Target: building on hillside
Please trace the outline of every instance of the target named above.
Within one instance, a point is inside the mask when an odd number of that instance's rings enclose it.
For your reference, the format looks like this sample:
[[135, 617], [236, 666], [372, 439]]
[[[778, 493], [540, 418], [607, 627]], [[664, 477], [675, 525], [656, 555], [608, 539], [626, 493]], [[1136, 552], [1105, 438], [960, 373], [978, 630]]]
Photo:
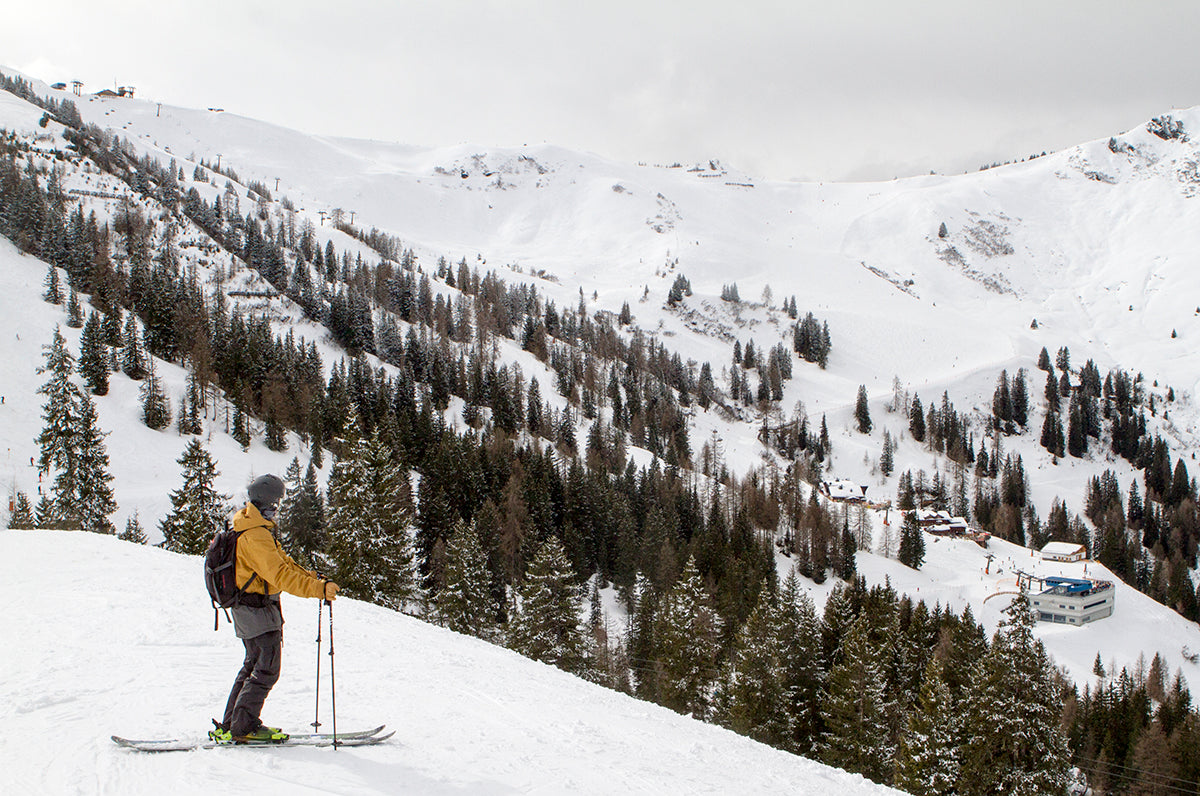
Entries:
[[107, 98], [130, 98], [134, 97], [134, 87], [128, 86], [122, 86], [115, 90], [106, 88], [96, 92], [95, 96]]
[[986, 548], [990, 536], [989, 532], [972, 529], [965, 518], [953, 516], [948, 512], [943, 510], [915, 509], [918, 524], [927, 532], [933, 535], [954, 538], [966, 538]]
[[1082, 625], [1111, 616], [1115, 607], [1115, 589], [1110, 581], [1089, 580], [1052, 576], [1043, 579], [1044, 590], [1038, 594], [1030, 596], [1030, 603], [1039, 621], [1067, 624]]
[[948, 511], [919, 508], [914, 510], [918, 524], [923, 528], [927, 528], [935, 526], [948, 525], [953, 518]]
[[865, 494], [866, 488], [848, 480], [843, 479], [834, 481], [822, 481], [820, 490], [831, 500], [836, 502], [857, 503], [863, 503], [866, 499]]
[[1046, 544], [1041, 551], [1043, 560], [1050, 561], [1070, 562], [1083, 561], [1087, 556], [1086, 548], [1081, 544], [1057, 541], [1053, 541]]

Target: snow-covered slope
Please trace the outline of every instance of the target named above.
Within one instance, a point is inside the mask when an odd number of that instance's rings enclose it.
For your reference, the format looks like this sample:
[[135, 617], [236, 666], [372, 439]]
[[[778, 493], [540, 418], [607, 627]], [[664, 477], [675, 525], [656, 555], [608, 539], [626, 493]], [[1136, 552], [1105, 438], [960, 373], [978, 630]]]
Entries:
[[[1171, 384], [1178, 400], [1149, 422], [1179, 456], [1190, 457], [1200, 445], [1200, 417], [1195, 400], [1200, 371], [1192, 340], [1200, 331], [1200, 152], [1195, 141], [1161, 138], [1142, 128], [1019, 164], [958, 177], [931, 176], [876, 184], [764, 183], [715, 163], [669, 167], [621, 164], [552, 147], [505, 149], [465, 146], [435, 149], [311, 136], [231, 114], [162, 106], [150, 100], [77, 98], [82, 117], [126, 138], [141, 152], [178, 161], [188, 175], [199, 160], [217, 161], [291, 199], [301, 220], [338, 207], [356, 213], [356, 226], [380, 228], [412, 245], [426, 271], [439, 256], [530, 282], [559, 303], [616, 311], [628, 300], [637, 325], [689, 360], [713, 362], [719, 383], [735, 339], [766, 349], [790, 334], [787, 320], [761, 303], [732, 306], [718, 300], [722, 284], [737, 282], [742, 296], [754, 303], [769, 284], [776, 304], [788, 295], [829, 323], [834, 345], [827, 371], [800, 362], [780, 404], [786, 413], [801, 401], [814, 424], [827, 415], [833, 444], [829, 473], [871, 485], [871, 497], [892, 497], [896, 483], [874, 471], [886, 429], [898, 440], [895, 471], [944, 469], [945, 461], [908, 437], [906, 416], [884, 412], [894, 377], [930, 404], [946, 391], [959, 410], [970, 413], [979, 441], [999, 371], [1027, 368], [1034, 405], [1027, 434], [1004, 439], [1004, 452], [1022, 455], [1037, 511], [1044, 519], [1055, 496], [1081, 512], [1086, 481], [1111, 467], [1126, 491], [1139, 473], [1097, 445], [1087, 458], [1054, 462], [1036, 442], [1043, 415], [1036, 354], [1068, 345], [1076, 368], [1086, 360], [1145, 374], [1147, 387], [1161, 402]], [[41, 420], [32, 396], [41, 347], [63, 312], [37, 300], [45, 266], [0, 241], [0, 337], [13, 352], [0, 388], [25, 402], [1, 407], [4, 481], [34, 493], [37, 475], [27, 465]], [[1039, 628], [1056, 659], [1083, 683], [1096, 653], [1123, 666], [1160, 652], [1196, 683], [1196, 666], [1182, 662], [1182, 645], [1197, 651], [1196, 628], [1130, 590], [1121, 590], [1115, 617], [1090, 628]], [[119, 525], [135, 509], [150, 529], [166, 512], [184, 438], [148, 431], [137, 422], [132, 383], [117, 375], [112, 396], [97, 402], [116, 477]], [[984, 576], [977, 547], [938, 541], [920, 573], [870, 553], [859, 553], [859, 569], [874, 583], [885, 579], [915, 596], [972, 608], [992, 628], [1003, 599], [984, 600], [1001, 586]], [[698, 410], [691, 420], [694, 449], [716, 434], [731, 470], [740, 475], [769, 457], [756, 439], [759, 417], [736, 423]], [[281, 472], [300, 447], [278, 456], [257, 442], [245, 454], [225, 434], [207, 439], [223, 475], [217, 486], [234, 495], [255, 472]], [[0, 91], [0, 126], [31, 136], [55, 134], [37, 127], [41, 111]], [[860, 383], [868, 387], [875, 430], [866, 436], [851, 429], [853, 401]], [[680, 312], [663, 307], [667, 288], [678, 273], [688, 275], [695, 290]], [[182, 390], [184, 371], [162, 366], [173, 401]], [[1200, 110], [1171, 112], [1186, 130], [1200, 130]], [[546, 372], [531, 356], [509, 350], [527, 374]], [[319, 233], [342, 249], [355, 245], [325, 225]], [[1028, 555], [994, 540], [1001, 557], [1018, 562]], [[74, 98], [35, 82], [36, 92], [61, 99]]]
[[991, 539], [986, 550], [965, 539], [942, 538], [926, 535], [926, 561], [918, 572], [893, 560], [876, 556], [859, 556], [859, 566], [869, 583], [890, 582], [895, 589], [931, 604], [939, 603], [960, 612], [968, 606], [990, 634], [996, 630], [1018, 589], [1018, 571], [1040, 578], [1054, 576], [1112, 581], [1116, 597], [1113, 617], [1078, 627], [1042, 622], [1036, 625], [1036, 635], [1042, 640], [1057, 665], [1065, 669], [1068, 677], [1080, 685], [1097, 682], [1091, 670], [1098, 653], [1108, 671], [1117, 672], [1123, 667], [1132, 672], [1147, 665], [1156, 651], [1162, 656], [1169, 674], [1179, 671], [1192, 688], [1200, 687], [1200, 665], [1184, 657], [1200, 650], [1200, 627], [1122, 582], [1105, 567], [1094, 561], [1065, 563], [1041, 560], [1041, 554], [999, 539]]
[[[150, 100], [83, 97], [77, 103], [84, 118], [129, 139], [138, 149], [165, 160], [221, 162], [274, 188], [309, 216], [336, 208], [355, 212], [355, 225], [395, 234], [422, 255], [505, 269], [514, 281], [542, 271], [556, 281], [537, 280], [540, 290], [563, 303], [596, 293], [595, 309], [615, 310], [629, 300], [639, 327], [674, 337], [671, 346], [698, 361], [722, 362], [730, 343], [690, 331], [680, 314], [662, 310], [666, 290], [677, 273], [687, 275], [696, 291], [687, 307], [712, 316], [722, 284], [738, 282], [742, 297], [755, 302], [768, 285], [776, 302], [795, 293], [802, 312], [810, 309], [830, 325], [835, 344], [828, 372], [801, 374], [784, 398], [830, 414], [832, 426], [848, 415], [859, 383], [878, 404], [890, 392], [893, 376], [928, 399], [950, 388], [953, 399], [986, 405], [1000, 369], [1032, 368], [1039, 350], [1069, 346], [1074, 363], [1094, 359], [1103, 374], [1116, 365], [1174, 387], [1182, 402], [1191, 402], [1200, 378], [1188, 341], [1199, 332], [1200, 154], [1195, 141], [1161, 139], [1143, 128], [1014, 165], [956, 177], [933, 176], [869, 184], [811, 184], [758, 181], [715, 162], [671, 167], [621, 164], [548, 146], [511, 149], [461, 146], [440, 149], [311, 136], [236, 115], [158, 105]], [[760, 312], [745, 308], [721, 323], [737, 338], [769, 346], [787, 332]], [[1183, 448], [1199, 440], [1195, 409], [1177, 412], [1175, 435]], [[1200, 110], [1172, 111], [1185, 130], [1200, 130]], [[855, 451], [838, 465], [851, 476]]]
[[[568, 296], [578, 287], [601, 292], [606, 306], [639, 298], [644, 285], [664, 293], [670, 264], [689, 276], [698, 292], [715, 295], [724, 282], [739, 281], [743, 297], [754, 300], [768, 283], [777, 299], [796, 292], [805, 306], [830, 312], [836, 339], [861, 357], [861, 368], [889, 383], [892, 371], [919, 382], [1032, 355], [1046, 342], [1084, 347], [1100, 366], [1136, 359], [1157, 376], [1192, 391], [1200, 377], [1178, 351], [1160, 351], [1146, 342], [1165, 343], [1172, 329], [1195, 325], [1194, 272], [1200, 238], [1196, 143], [1162, 139], [1139, 127], [1108, 143], [1101, 140], [1019, 164], [957, 177], [926, 177], [871, 184], [807, 184], [758, 181], [713, 162], [675, 168], [625, 165], [548, 146], [507, 149], [462, 146], [432, 150], [388, 143], [314, 137], [235, 115], [162, 106], [148, 100], [84, 98], [78, 103], [83, 117], [130, 139], [146, 152], [215, 161], [219, 155], [243, 177], [274, 185], [309, 212], [336, 207], [356, 211], [358, 225], [381, 227], [423, 250], [546, 271], [559, 277]], [[1200, 111], [1173, 111], [1185, 130], [1200, 130]], [[919, 346], [878, 345], [885, 331]], [[1035, 316], [1044, 330], [1040, 336], [1027, 334]], [[944, 221], [948, 237], [936, 235]], [[930, 333], [953, 328], [955, 335]]]
[[[108, 738], [113, 733], [137, 737], [200, 735], [221, 709], [243, 651], [227, 623], [216, 634], [200, 580], [200, 560], [90, 534], [46, 531], [0, 531], [0, 559], [10, 563], [4, 584], [10, 600], [0, 619], [0, 637], [6, 640], [0, 684], [0, 723], [6, 729], [0, 751], [0, 791], [11, 794], [91, 793], [136, 794], [240, 792], [261, 794], [628, 793], [884, 794], [896, 791], [587, 683], [513, 653], [372, 605], [344, 599], [335, 603], [334, 628], [338, 726], [344, 729], [386, 722], [398, 732], [387, 746], [357, 749], [231, 749], [152, 755], [119, 749]], [[287, 598], [283, 674], [264, 710], [266, 720], [302, 730], [314, 714], [316, 602]], [[320, 719], [330, 724], [329, 680], [323, 680]]]

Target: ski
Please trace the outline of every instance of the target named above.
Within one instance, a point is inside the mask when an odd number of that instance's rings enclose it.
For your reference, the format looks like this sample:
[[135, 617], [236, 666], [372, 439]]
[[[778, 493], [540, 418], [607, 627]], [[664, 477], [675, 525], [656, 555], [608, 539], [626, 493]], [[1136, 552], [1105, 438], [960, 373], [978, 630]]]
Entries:
[[[347, 732], [340, 732], [336, 734], [339, 741], [346, 739], [350, 739], [365, 738], [377, 735], [385, 729], [386, 725], [380, 725], [372, 729]], [[298, 732], [294, 733], [289, 733], [290, 738], [318, 738], [331, 739], [334, 737], [333, 733], [313, 732]]]
[[[332, 734], [294, 735], [284, 741], [239, 743], [174, 739], [143, 740], [129, 739], [114, 735], [111, 740], [119, 746], [140, 751], [153, 752], [187, 751], [199, 749], [234, 748], [291, 747], [303, 746], [330, 747], [336, 744]], [[337, 733], [336, 746], [367, 746], [380, 744], [392, 737], [396, 731], [380, 734], [382, 726], [376, 730], [351, 733]]]

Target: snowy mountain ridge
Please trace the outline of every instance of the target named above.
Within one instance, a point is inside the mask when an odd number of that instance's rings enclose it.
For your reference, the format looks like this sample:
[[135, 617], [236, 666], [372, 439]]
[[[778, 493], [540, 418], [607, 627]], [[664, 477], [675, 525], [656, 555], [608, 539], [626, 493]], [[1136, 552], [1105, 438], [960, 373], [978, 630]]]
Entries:
[[[1200, 331], [1192, 297], [1200, 295], [1193, 263], [1200, 248], [1200, 205], [1192, 201], [1197, 145], [1185, 131], [1200, 128], [1200, 110], [1174, 111], [1124, 134], [1019, 163], [957, 177], [930, 176], [870, 184], [806, 184], [757, 181], [718, 164], [627, 166], [549, 146], [508, 149], [461, 146], [438, 149], [311, 136], [231, 114], [160, 106], [149, 99], [75, 97], [81, 115], [161, 161], [224, 163], [237, 169], [243, 185], [256, 179], [287, 198], [327, 241], [372, 255], [365, 246], [320, 222], [336, 208], [357, 213], [356, 225], [396, 235], [428, 265], [439, 256], [497, 269], [510, 281], [528, 280], [565, 306], [587, 296], [590, 307], [615, 312], [628, 300], [636, 324], [695, 361], [722, 365], [732, 338], [755, 340], [762, 351], [789, 332], [782, 316], [762, 302], [731, 305], [716, 298], [722, 285], [736, 281], [747, 300], [769, 285], [775, 301], [792, 294], [829, 323], [835, 342], [828, 371], [802, 367], [780, 405], [802, 404], [810, 418], [827, 415], [835, 442], [830, 472], [856, 479], [887, 496], [895, 483], [872, 473], [883, 427], [899, 440], [895, 470], [939, 467], [907, 434], [905, 418], [878, 411], [892, 401], [893, 382], [932, 401], [942, 392], [986, 415], [998, 371], [1033, 368], [1038, 349], [1070, 346], [1073, 360], [1134, 369], [1176, 392], [1177, 402], [1158, 428], [1185, 455], [1200, 439], [1194, 400], [1200, 371], [1187, 354], [1190, 330]], [[1056, 495], [1078, 510], [1087, 478], [1109, 467], [1134, 477], [1126, 463], [1101, 456], [1050, 465], [1035, 439], [1041, 416], [1033, 415], [1027, 435], [1004, 441], [1038, 468], [1029, 485], [1042, 516]], [[762, 462], [754, 424], [727, 423], [703, 413], [694, 416], [693, 440], [718, 435], [734, 472]], [[55, 124], [39, 129], [40, 109], [0, 92], [0, 127], [51, 140]], [[854, 389], [865, 383], [876, 407], [877, 429], [868, 437], [851, 431]], [[678, 274], [686, 274], [696, 293], [672, 310], [661, 299]], [[207, 196], [219, 196], [227, 179], [215, 174], [211, 185], [194, 183]], [[32, 80], [36, 93], [61, 99], [74, 97]], [[252, 286], [255, 276], [243, 270], [237, 279]], [[142, 510], [161, 513], [162, 498]]]
[[[881, 498], [895, 495], [895, 481], [875, 469], [884, 428], [899, 440], [896, 469], [941, 469], [946, 463], [907, 436], [904, 414], [888, 412], [894, 380], [931, 403], [944, 391], [982, 422], [999, 372], [1026, 368], [1035, 380], [1037, 351], [1069, 346], [1076, 366], [1086, 360], [1143, 372], [1160, 402], [1172, 385], [1177, 400], [1151, 424], [1170, 441], [1174, 455], [1191, 455], [1199, 435], [1195, 402], [1200, 372], [1189, 352], [1197, 327], [1199, 226], [1195, 200], [1196, 143], [1170, 131], [1200, 129], [1200, 111], [1180, 111], [1111, 139], [962, 177], [924, 177], [865, 186], [760, 182], [715, 163], [663, 168], [618, 164], [548, 146], [513, 149], [458, 147], [432, 149], [309, 136], [234, 115], [157, 106], [145, 100], [79, 98], [80, 113], [165, 164], [175, 157], [187, 174], [202, 160], [235, 169], [241, 178], [231, 193], [220, 174], [198, 187], [206, 200], [231, 195], [248, 210], [247, 184], [258, 181], [273, 189], [272, 218], [284, 217], [281, 196], [318, 229], [320, 240], [370, 257], [371, 250], [317, 218], [339, 209], [411, 246], [427, 272], [441, 256], [533, 284], [564, 307], [582, 301], [590, 311], [615, 313], [628, 301], [636, 324], [688, 358], [724, 371], [733, 341], [753, 340], [762, 352], [790, 334], [776, 303], [791, 294], [829, 323], [835, 344], [827, 371], [801, 363], [781, 402], [785, 411], [801, 403], [814, 424], [826, 415], [834, 442], [830, 473], [855, 479]], [[1200, 648], [1195, 626], [1130, 590], [1121, 593], [1117, 616], [1092, 628], [1039, 628], [1056, 661], [1080, 684], [1087, 682], [1093, 656], [1128, 667], [1158, 651], [1193, 684], [1199, 674], [1181, 653]], [[959, 609], [968, 603], [989, 630], [994, 629], [1014, 566], [1024, 566], [1025, 551], [993, 541], [1010, 566], [993, 578], [973, 544], [938, 541], [919, 573], [872, 553], [859, 552], [859, 571], [876, 583], [888, 578], [900, 591]], [[136, 386], [117, 378], [112, 397], [98, 402], [111, 447], [121, 518], [138, 510], [148, 526], [164, 514], [182, 439], [146, 430], [136, 419]], [[27, 365], [0, 382], [8, 395], [33, 395], [41, 347], [63, 312], [37, 301], [45, 266], [1, 242], [0, 275], [11, 311], [0, 332]], [[1128, 463], [1103, 453], [1053, 463], [1037, 444], [1041, 407], [1035, 409], [1026, 435], [1004, 439], [1005, 451], [1024, 456], [1041, 516], [1057, 495], [1081, 511], [1087, 478], [1114, 468], [1124, 489], [1138, 475]], [[740, 421], [701, 411], [690, 415], [694, 445], [719, 437], [732, 470], [741, 473], [772, 459], [755, 438], [761, 418], [749, 410]], [[221, 488], [233, 496], [255, 472], [280, 472], [303, 447], [295, 438], [288, 454], [272, 454], [256, 441], [248, 454], [211, 427], [206, 440], [221, 465]], [[20, 417], [3, 430], [10, 483], [33, 494], [36, 474], [25, 466], [39, 425], [37, 405], [8, 408]], [[49, 152], [59, 145], [55, 123], [39, 129], [40, 110], [0, 91], [0, 126], [37, 140]], [[275, 300], [237, 299], [270, 312], [277, 327], [319, 342], [327, 365], [339, 356], [325, 332]], [[68, 175], [74, 188], [102, 218], [112, 218], [121, 182], [82, 172]], [[854, 392], [861, 383], [869, 389], [877, 428], [868, 436], [853, 431]], [[233, 264], [219, 252], [209, 256], [201, 242], [184, 255], [216, 273]], [[553, 374], [514, 346], [503, 356], [549, 384]], [[665, 292], [681, 273], [696, 291], [675, 308], [664, 307]], [[262, 281], [242, 268], [224, 288], [253, 294]], [[172, 397], [183, 390], [185, 371], [161, 364]], [[722, 286], [735, 281], [748, 301], [735, 305], [718, 299]], [[874, 541], [879, 546], [882, 518], [874, 515]]]

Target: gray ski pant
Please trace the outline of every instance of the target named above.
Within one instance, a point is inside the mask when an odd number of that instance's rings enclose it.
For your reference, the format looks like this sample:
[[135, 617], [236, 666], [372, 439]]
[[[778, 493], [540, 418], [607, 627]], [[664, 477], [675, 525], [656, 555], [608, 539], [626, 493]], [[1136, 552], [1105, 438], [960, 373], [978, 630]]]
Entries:
[[276, 630], [243, 640], [246, 652], [243, 665], [236, 678], [228, 699], [224, 715], [224, 724], [234, 736], [245, 735], [257, 729], [261, 724], [260, 714], [267, 697], [280, 675], [282, 639], [282, 630]]

